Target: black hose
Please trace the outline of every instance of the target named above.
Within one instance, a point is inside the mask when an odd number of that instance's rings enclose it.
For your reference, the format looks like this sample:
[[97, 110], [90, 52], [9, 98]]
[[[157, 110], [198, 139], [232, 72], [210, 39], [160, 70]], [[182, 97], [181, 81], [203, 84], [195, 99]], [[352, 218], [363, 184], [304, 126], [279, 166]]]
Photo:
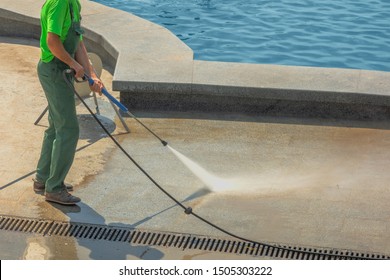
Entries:
[[[318, 252], [311, 252], [303, 250], [287, 248], [282, 246], [268, 244], [251, 240], [237, 235], [233, 234], [202, 217], [193, 212], [192, 208], [184, 205], [169, 193], [154, 180], [127, 152], [111, 134], [106, 128], [76, 91], [73, 85], [69, 80], [66, 74], [69, 74], [69, 70], [63, 70], [63, 77], [67, 84], [72, 89], [74, 93], [80, 100], [104, 131], [111, 139], [116, 145], [133, 163], [148, 179], [166, 195], [182, 208], [183, 208], [185, 213], [189, 215], [191, 214], [195, 217], [207, 224], [220, 231], [230, 236], [243, 241], [250, 243], [254, 245], [263, 246], [276, 249], [286, 250], [290, 252], [306, 254], [311, 254], [337, 258], [345, 258], [346, 256], [337, 254]], [[370, 259], [372, 258], [366, 257], [357, 257], [360, 259]]]

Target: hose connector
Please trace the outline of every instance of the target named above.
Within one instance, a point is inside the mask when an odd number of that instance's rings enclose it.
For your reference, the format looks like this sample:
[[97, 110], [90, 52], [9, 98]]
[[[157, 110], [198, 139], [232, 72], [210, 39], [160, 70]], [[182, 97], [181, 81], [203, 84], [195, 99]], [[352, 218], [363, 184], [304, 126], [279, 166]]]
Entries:
[[190, 207], [186, 208], [184, 212], [186, 213], [184, 214], [190, 215], [188, 214], [192, 214], [192, 209], [193, 208]]

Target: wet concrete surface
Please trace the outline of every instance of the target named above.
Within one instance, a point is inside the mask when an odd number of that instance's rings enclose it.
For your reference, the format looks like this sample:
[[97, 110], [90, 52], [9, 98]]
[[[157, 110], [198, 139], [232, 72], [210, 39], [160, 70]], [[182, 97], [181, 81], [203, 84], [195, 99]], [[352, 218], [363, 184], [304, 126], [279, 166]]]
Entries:
[[[206, 192], [204, 184], [154, 138], [130, 121], [131, 135], [121, 138], [121, 143], [129, 152], [154, 178], [180, 201], [184, 201], [203, 217], [232, 232], [250, 239], [284, 243], [316, 245], [330, 247], [346, 246], [350, 248], [389, 252], [387, 234], [389, 227], [388, 219], [390, 212], [387, 203], [390, 194], [387, 188], [390, 175], [386, 171], [389, 164], [390, 131], [358, 127], [348, 127], [325, 125], [283, 124], [253, 118], [249, 121], [200, 119], [144, 118], [144, 122], [154, 130], [173, 147], [198, 163], [211, 172], [223, 178], [232, 178], [239, 185], [236, 189], [224, 192]], [[100, 194], [85, 203], [95, 210], [94, 217], [105, 216], [104, 223], [121, 223], [136, 227], [219, 236], [219, 232], [184, 214], [182, 210], [160, 192], [118, 151], [114, 149], [111, 161], [106, 164], [105, 172], [95, 177], [95, 181], [104, 186]], [[86, 193], [97, 183], [92, 182], [79, 192]], [[131, 207], [134, 211], [122, 211]], [[74, 219], [83, 221], [75, 214]], [[115, 206], [109, 203], [115, 199]]]
[[[232, 233], [255, 241], [307, 246], [336, 248], [390, 254], [389, 230], [390, 226], [389, 188], [390, 140], [389, 120], [377, 122], [287, 118], [273, 118], [261, 116], [190, 113], [155, 113], [133, 112], [146, 125], [175, 149], [218, 177], [234, 182], [235, 189], [212, 191], [165, 147], [133, 119], [126, 119], [131, 132], [126, 135], [108, 102], [102, 99], [102, 119], [114, 136], [134, 159], [164, 189], [199, 215]], [[32, 74], [23, 84], [16, 82], [35, 69], [32, 63], [24, 65], [29, 69], [21, 71], [15, 66], [7, 68], [7, 75], [2, 75], [3, 119], [0, 123], [4, 140], [0, 152], [3, 159], [0, 169], [0, 214], [44, 219], [107, 225], [159, 231], [197, 234], [225, 238], [230, 237], [190, 215], [164, 194], [114, 145], [82, 107], [78, 106], [81, 134], [75, 161], [67, 180], [75, 185], [74, 193], [83, 200], [77, 206], [67, 207], [45, 202], [43, 196], [32, 192], [32, 180], [46, 120], [37, 127], [32, 124], [46, 105], [37, 80]], [[171, 259], [238, 259], [244, 256], [217, 254], [198, 251], [191, 252], [157, 247], [124, 245], [119, 243], [33, 235], [0, 230], [2, 259], [130, 259], [134, 258]], [[26, 87], [33, 88], [36, 95], [26, 95]], [[22, 92], [26, 98], [17, 98]], [[109, 75], [104, 77], [109, 85]]]

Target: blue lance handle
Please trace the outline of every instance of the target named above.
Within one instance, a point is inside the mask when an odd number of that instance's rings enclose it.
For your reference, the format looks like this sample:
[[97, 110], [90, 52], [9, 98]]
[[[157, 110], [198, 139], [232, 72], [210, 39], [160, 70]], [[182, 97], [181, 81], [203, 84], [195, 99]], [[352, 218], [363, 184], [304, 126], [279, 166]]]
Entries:
[[[128, 109], [114, 97], [105, 89], [107, 88], [103, 88], [101, 92], [111, 101], [121, 110], [125, 113], [129, 113]], [[85, 79], [87, 79], [89, 84], [92, 85], [94, 84], [93, 78], [92, 80], [88, 75], [84, 74]]]

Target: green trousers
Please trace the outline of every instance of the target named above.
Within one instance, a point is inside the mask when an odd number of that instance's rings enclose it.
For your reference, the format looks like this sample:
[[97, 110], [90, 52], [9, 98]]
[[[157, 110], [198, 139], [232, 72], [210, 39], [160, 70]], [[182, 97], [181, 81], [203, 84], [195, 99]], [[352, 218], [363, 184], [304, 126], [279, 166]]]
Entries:
[[39, 79], [47, 99], [49, 108], [48, 113], [49, 128], [45, 131], [40, 158], [38, 162], [36, 178], [40, 181], [45, 183], [46, 192], [59, 192], [61, 188], [73, 162], [79, 136], [79, 126], [76, 113], [74, 93], [65, 82], [62, 75], [62, 71], [68, 67], [63, 63], [57, 59], [53, 59], [51, 62], [47, 63], [40, 61], [38, 65], [38, 73]]

